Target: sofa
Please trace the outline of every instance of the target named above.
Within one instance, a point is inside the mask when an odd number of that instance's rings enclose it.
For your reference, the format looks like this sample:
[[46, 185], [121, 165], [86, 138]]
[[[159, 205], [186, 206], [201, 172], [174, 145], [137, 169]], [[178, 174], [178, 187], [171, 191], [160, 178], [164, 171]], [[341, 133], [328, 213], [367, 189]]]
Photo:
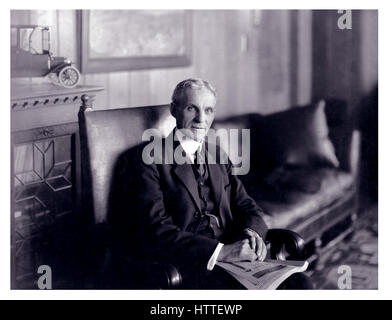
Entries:
[[[240, 141], [240, 150], [243, 143], [250, 143], [244, 147], [249, 148], [250, 168], [249, 173], [240, 176], [248, 192], [266, 212], [265, 219], [270, 229], [266, 238], [270, 245], [271, 257], [283, 259], [290, 255], [304, 259], [304, 244], [316, 244], [316, 255], [320, 253], [324, 234], [343, 221], [355, 217], [357, 205], [357, 169], [359, 146], [359, 136], [353, 128], [349, 110], [344, 102], [336, 100], [327, 100], [311, 105], [291, 108], [286, 111], [269, 115], [249, 114], [216, 119], [213, 125], [215, 129], [250, 129], [250, 141]], [[147, 286], [155, 288], [157, 283], [163, 288], [180, 286], [181, 276], [173, 265], [150, 260], [155, 254], [148, 255], [147, 264], [143, 257], [128, 256], [127, 249], [118, 244], [127, 242], [117, 238], [122, 228], [137, 230], [137, 225], [128, 226], [123, 223], [127, 219], [133, 208], [128, 186], [138, 187], [132, 181], [132, 173], [123, 171], [132, 169], [128, 162], [141, 143], [141, 136], [145, 129], [156, 128], [166, 137], [175, 126], [175, 119], [171, 116], [167, 105], [94, 111], [87, 96], [83, 96], [83, 103], [79, 115], [82, 174], [82, 212], [87, 228], [85, 234], [86, 242], [84, 260], [86, 274], [95, 273], [86, 287], [93, 288], [124, 288], [124, 275], [133, 274], [132, 283], [143, 280], [141, 287], [146, 288], [146, 280], [153, 279]], [[124, 221], [122, 214], [128, 215]], [[143, 276], [148, 271], [149, 277]]]
[[[283, 228], [295, 231], [309, 244], [308, 259], [311, 254], [314, 259], [352, 231], [352, 221], [355, 221], [358, 205], [358, 168], [360, 145], [360, 137], [348, 105], [343, 100], [329, 99], [303, 106], [297, 106], [271, 115], [249, 114], [218, 119], [214, 123], [214, 129], [250, 129], [250, 145], [245, 147], [250, 149], [250, 169], [248, 174], [240, 176], [248, 192], [264, 210], [266, 223], [271, 228]], [[241, 151], [241, 145], [237, 148]]]

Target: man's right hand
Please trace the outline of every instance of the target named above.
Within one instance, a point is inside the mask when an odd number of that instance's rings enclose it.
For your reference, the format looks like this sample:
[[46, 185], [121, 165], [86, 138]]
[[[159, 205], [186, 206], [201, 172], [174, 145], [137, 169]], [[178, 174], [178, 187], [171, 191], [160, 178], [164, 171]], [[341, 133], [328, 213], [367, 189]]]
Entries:
[[244, 239], [236, 242], [232, 244], [225, 244], [222, 248], [218, 256], [217, 261], [227, 262], [244, 261], [254, 261], [258, 258], [255, 252], [251, 247], [248, 239]]

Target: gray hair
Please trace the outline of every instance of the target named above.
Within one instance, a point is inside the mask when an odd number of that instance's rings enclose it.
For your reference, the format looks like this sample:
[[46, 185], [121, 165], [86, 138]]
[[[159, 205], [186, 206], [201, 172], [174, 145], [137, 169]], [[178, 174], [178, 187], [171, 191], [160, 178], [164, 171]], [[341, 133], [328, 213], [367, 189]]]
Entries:
[[185, 80], [184, 80], [177, 84], [172, 95], [172, 103], [176, 105], [178, 105], [183, 97], [185, 93], [188, 88], [193, 88], [200, 89], [205, 88], [209, 90], [214, 96], [216, 99], [217, 95], [216, 91], [214, 88], [208, 81], [198, 78], [190, 78]]

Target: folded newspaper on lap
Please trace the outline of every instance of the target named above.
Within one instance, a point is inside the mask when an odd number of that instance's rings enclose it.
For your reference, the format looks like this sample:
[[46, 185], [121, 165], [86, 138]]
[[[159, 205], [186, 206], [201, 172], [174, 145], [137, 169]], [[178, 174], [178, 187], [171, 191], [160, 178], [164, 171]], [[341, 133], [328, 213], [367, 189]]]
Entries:
[[265, 259], [267, 260], [250, 262], [249, 261], [233, 262], [229, 263], [225, 262], [218, 262], [217, 265], [224, 269], [248, 289], [267, 289], [274, 290], [285, 280], [294, 273], [307, 271], [306, 270], [308, 266], [308, 261], [288, 261], [273, 260]]

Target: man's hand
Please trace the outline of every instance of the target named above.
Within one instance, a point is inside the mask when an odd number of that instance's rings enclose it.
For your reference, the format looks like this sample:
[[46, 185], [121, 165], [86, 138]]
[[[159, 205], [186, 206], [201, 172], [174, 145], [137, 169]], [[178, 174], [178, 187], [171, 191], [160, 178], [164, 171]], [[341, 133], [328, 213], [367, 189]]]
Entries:
[[251, 249], [253, 249], [257, 256], [257, 260], [262, 261], [265, 259], [267, 253], [267, 249], [265, 244], [263, 240], [259, 235], [258, 233], [250, 229], [246, 229], [245, 232], [245, 236], [249, 241]]
[[236, 242], [232, 244], [227, 244], [223, 246], [218, 256], [217, 261], [227, 262], [244, 261], [254, 261], [258, 258], [255, 252], [251, 247], [248, 239], [244, 239]]

